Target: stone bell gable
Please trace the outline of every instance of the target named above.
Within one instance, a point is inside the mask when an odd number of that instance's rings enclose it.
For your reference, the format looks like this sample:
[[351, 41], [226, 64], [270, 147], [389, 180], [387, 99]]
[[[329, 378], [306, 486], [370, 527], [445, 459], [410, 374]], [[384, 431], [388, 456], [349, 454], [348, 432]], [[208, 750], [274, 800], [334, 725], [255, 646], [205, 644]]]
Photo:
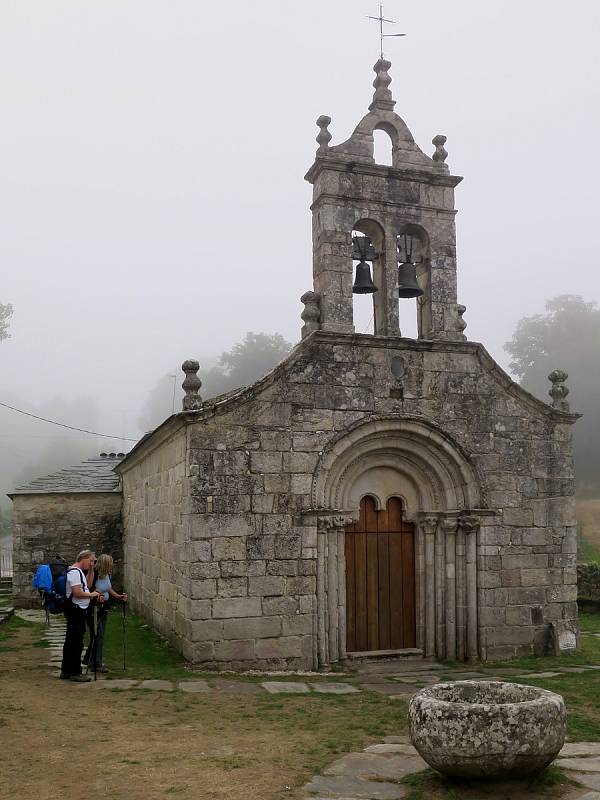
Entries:
[[[569, 412], [565, 373], [557, 370], [550, 374], [552, 407], [527, 394], [498, 367], [481, 344], [467, 341], [456, 287], [455, 178], [446, 164], [445, 136], [436, 135], [431, 158], [418, 148], [404, 122], [394, 111], [387, 60], [376, 63], [375, 94], [369, 110], [346, 143], [330, 147], [329, 117], [319, 117], [318, 152], [306, 178], [313, 184], [313, 286], [302, 296], [302, 340], [283, 363], [256, 384], [203, 402], [197, 361], [185, 361], [184, 408], [138, 444], [116, 469], [122, 479], [125, 573], [132, 604], [192, 662], [211, 668], [316, 669], [364, 656], [443, 658], [466, 660], [503, 658], [576, 646], [576, 545], [571, 428], [578, 416]], [[372, 294], [375, 335], [354, 333], [353, 293]], [[372, 132], [383, 129], [392, 141], [392, 166], [375, 164]], [[416, 297], [417, 339], [402, 337], [401, 328], [409, 297]]]
[[[320, 307], [319, 327], [324, 330], [346, 333], [354, 332], [352, 301], [352, 230], [359, 231], [367, 236], [375, 251], [373, 262], [374, 282], [379, 289], [374, 296], [375, 334], [400, 336], [398, 293], [398, 251], [404, 234], [411, 235], [414, 251], [411, 256], [417, 263], [417, 279], [424, 293], [418, 305], [419, 338], [462, 340], [465, 326], [461, 316], [465, 309], [457, 304], [456, 265], [456, 245], [454, 189], [463, 178], [451, 175], [445, 161], [448, 154], [443, 147], [447, 137], [434, 136], [435, 150], [431, 158], [418, 149], [406, 124], [393, 110], [395, 104], [390, 91], [389, 61], [379, 59], [375, 65], [375, 93], [369, 112], [359, 123], [349, 140], [337, 146], [330, 146], [329, 117], [321, 116], [317, 122], [320, 128], [315, 162], [305, 177], [313, 186], [313, 261], [314, 291]], [[392, 167], [374, 163], [374, 130], [382, 130], [390, 136], [392, 147]]]

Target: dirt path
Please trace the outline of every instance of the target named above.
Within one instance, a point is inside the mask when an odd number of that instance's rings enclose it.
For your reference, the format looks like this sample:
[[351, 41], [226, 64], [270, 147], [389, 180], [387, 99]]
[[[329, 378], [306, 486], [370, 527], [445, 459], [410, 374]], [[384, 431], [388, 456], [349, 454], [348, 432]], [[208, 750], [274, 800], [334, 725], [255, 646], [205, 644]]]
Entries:
[[[79, 800], [86, 795], [121, 800], [163, 800], [167, 797], [200, 800], [275, 800], [297, 794], [283, 787], [298, 778], [298, 769], [289, 768], [290, 744], [279, 736], [276, 728], [256, 734], [252, 722], [261, 701], [253, 697], [211, 695], [210, 701], [200, 696], [138, 691], [125, 693], [61, 681], [49, 675], [44, 650], [33, 646], [35, 637], [30, 629], [22, 629], [0, 646], [2, 770], [0, 793], [4, 799], [25, 798]], [[234, 717], [239, 718], [239, 725], [231, 724]]]

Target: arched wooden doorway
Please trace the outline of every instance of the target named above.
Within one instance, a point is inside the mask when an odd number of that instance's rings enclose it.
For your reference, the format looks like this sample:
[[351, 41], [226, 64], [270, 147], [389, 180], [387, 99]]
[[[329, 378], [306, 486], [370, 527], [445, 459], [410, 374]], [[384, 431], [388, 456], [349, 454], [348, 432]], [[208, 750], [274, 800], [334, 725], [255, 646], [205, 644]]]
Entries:
[[378, 511], [374, 500], [370, 495], [361, 499], [359, 521], [345, 530], [347, 652], [362, 652], [416, 648], [415, 574], [414, 525], [402, 520], [402, 501], [397, 498], [389, 498], [386, 510]]

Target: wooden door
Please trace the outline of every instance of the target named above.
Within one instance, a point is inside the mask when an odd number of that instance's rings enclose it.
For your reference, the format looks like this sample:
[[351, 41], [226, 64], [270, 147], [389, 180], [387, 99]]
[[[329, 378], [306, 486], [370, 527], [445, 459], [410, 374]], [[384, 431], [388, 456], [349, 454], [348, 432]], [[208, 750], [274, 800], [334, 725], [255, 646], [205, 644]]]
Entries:
[[391, 497], [385, 510], [377, 511], [374, 498], [367, 496], [361, 500], [359, 521], [345, 530], [347, 652], [358, 652], [412, 648], [416, 647], [414, 525], [402, 520], [402, 504], [400, 499]]

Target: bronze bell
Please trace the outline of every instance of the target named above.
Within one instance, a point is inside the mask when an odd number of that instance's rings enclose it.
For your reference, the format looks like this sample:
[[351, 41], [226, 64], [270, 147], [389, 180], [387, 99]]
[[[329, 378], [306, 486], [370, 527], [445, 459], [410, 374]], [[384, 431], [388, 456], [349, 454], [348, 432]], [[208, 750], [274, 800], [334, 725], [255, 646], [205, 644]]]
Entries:
[[416, 277], [416, 265], [410, 262], [400, 263], [398, 270], [398, 294], [399, 298], [413, 298], [421, 296], [425, 293], [418, 285]]
[[356, 265], [356, 275], [352, 290], [353, 294], [371, 294], [378, 290], [373, 283], [371, 275], [371, 270], [369, 265], [366, 261], [362, 260]]

